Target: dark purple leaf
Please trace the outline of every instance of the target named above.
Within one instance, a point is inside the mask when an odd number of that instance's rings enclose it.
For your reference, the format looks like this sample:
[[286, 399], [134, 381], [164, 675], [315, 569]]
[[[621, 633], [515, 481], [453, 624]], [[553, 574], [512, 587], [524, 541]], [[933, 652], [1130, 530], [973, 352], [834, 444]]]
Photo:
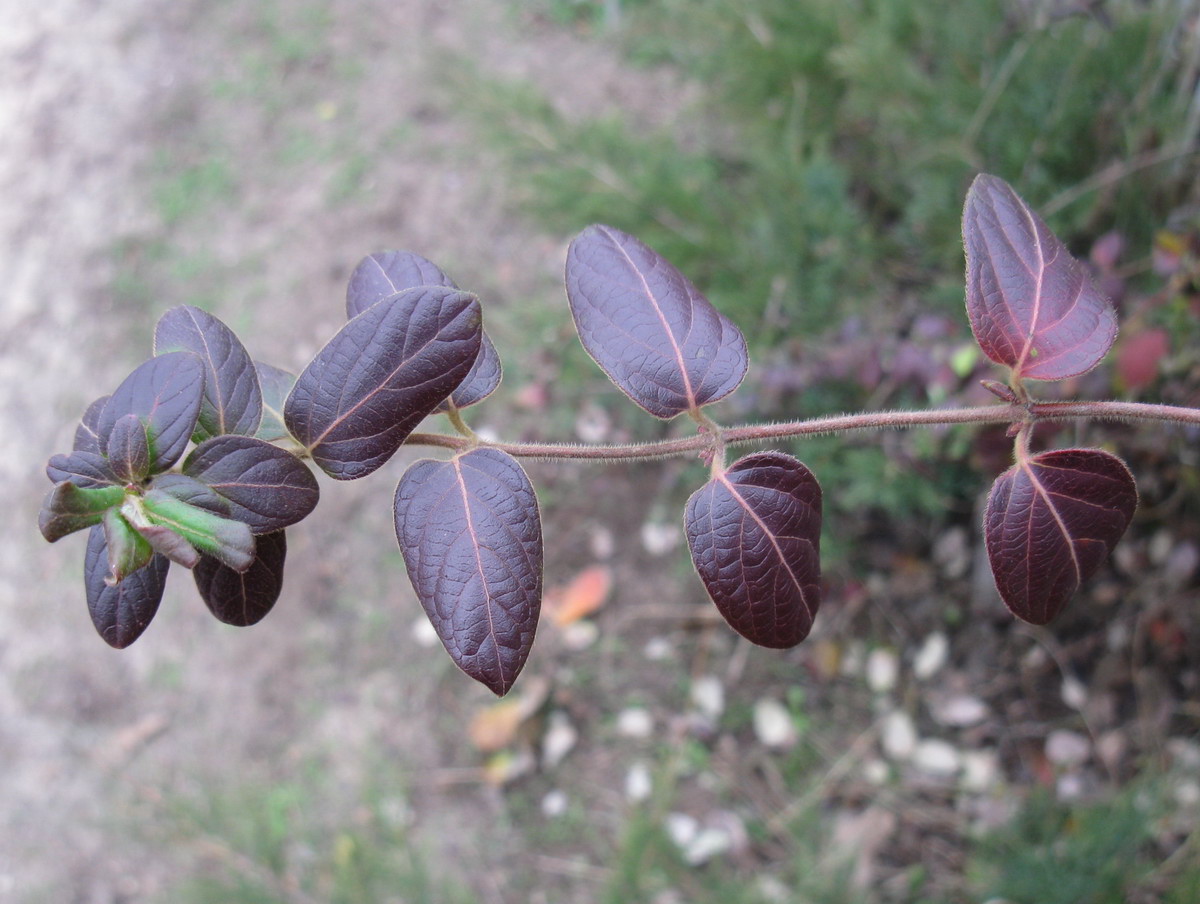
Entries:
[[117, 420], [129, 414], [137, 415], [145, 425], [150, 447], [150, 472], [156, 473], [167, 469], [178, 460], [189, 442], [196, 423], [204, 390], [204, 365], [198, 357], [189, 352], [173, 352], [155, 357], [136, 368], [115, 391], [104, 406], [97, 421], [97, 431], [101, 453], [108, 454], [109, 437]]
[[150, 450], [145, 426], [140, 418], [135, 414], [129, 414], [117, 419], [109, 435], [107, 444], [108, 460], [113, 472], [122, 483], [138, 483], [148, 475]]
[[581, 232], [569, 246], [566, 268], [566, 286], [572, 313], [584, 347], [611, 379], [631, 399], [654, 416], [665, 419], [722, 399], [738, 386], [748, 367], [746, 344], [739, 330], [713, 307], [680, 272], [657, 253], [629, 235], [611, 227], [594, 225]]
[[169, 310], [159, 319], [154, 336], [155, 354], [177, 351], [190, 351], [201, 359], [205, 367], [204, 395], [193, 438], [197, 443], [213, 436], [228, 434], [254, 435], [258, 429], [262, 414], [262, 398], [255, 367], [243, 344], [228, 326], [212, 315], [194, 306], [184, 305]]
[[164, 556], [154, 555], [146, 566], [135, 571], [113, 586], [105, 581], [109, 574], [109, 560], [104, 528], [97, 526], [90, 531], [85, 557], [84, 576], [87, 600], [92, 621], [101, 637], [111, 646], [121, 650], [134, 642], [144, 631], [156, 613], [161, 600], [170, 563]]
[[450, 656], [462, 670], [501, 696], [508, 691], [523, 667], [533, 642], [541, 603], [542, 575], [542, 536], [537, 499], [529, 479], [517, 461], [505, 453], [485, 447], [446, 461], [421, 460], [406, 471], [396, 490], [394, 511], [397, 536], [415, 592]]
[[172, 496], [181, 501], [218, 515], [227, 517], [231, 515], [231, 503], [211, 487], [199, 480], [179, 473], [169, 472], [155, 477], [149, 485], [149, 489], [158, 490]]
[[124, 518], [116, 508], [110, 508], [105, 512], [102, 525], [104, 532], [108, 558], [109, 574], [105, 581], [114, 585], [148, 564], [154, 555], [153, 550], [148, 541], [137, 532]]
[[74, 441], [73, 450], [100, 455], [100, 442], [97, 430], [101, 411], [108, 400], [109, 396], [103, 396], [91, 403], [86, 410], [76, 431]]
[[190, 453], [183, 465], [184, 474], [202, 482], [229, 502], [231, 517], [248, 524], [254, 534], [269, 534], [300, 521], [314, 510], [319, 498], [319, 488], [313, 473], [294, 455], [259, 439], [229, 435], [207, 440]]
[[262, 362], [254, 362], [262, 394], [263, 416], [256, 437], [269, 442], [289, 439], [290, 435], [284, 422], [283, 410], [286, 399], [297, 379], [295, 374]]
[[785, 649], [799, 643], [809, 634], [820, 603], [820, 572], [819, 547], [822, 513], [822, 493], [816, 478], [800, 461], [780, 453], [759, 453], [740, 459], [689, 497], [685, 513], [685, 526], [694, 565], [719, 611], [736, 631], [759, 646]]
[[[448, 401], [453, 403], [456, 408], [462, 409], [481, 401], [491, 394], [500, 384], [502, 377], [502, 368], [499, 355], [485, 331], [481, 338], [480, 350], [471, 369], [459, 385], [451, 394]], [[445, 401], [438, 406], [437, 410], [442, 412], [449, 411], [449, 404]]]
[[1134, 478], [1120, 458], [1099, 450], [1065, 449], [1022, 458], [995, 481], [988, 499], [984, 526], [988, 556], [1000, 596], [1015, 616], [1039, 626], [1054, 620], [1081, 583], [1096, 572], [1129, 525], [1138, 500]]
[[47, 463], [46, 473], [52, 483], [69, 481], [84, 489], [116, 484], [121, 481], [113, 471], [107, 458], [97, 452], [81, 451], [55, 455]]
[[242, 572], [249, 568], [254, 558], [255, 540], [248, 525], [240, 521], [224, 517], [185, 502], [162, 490], [150, 489], [140, 500], [140, 506], [127, 505], [121, 510], [127, 519], [159, 551], [187, 567], [195, 567], [197, 560], [160, 532], [165, 529], [181, 538], [198, 552], [212, 556], [236, 571]]
[[978, 175], [968, 193], [962, 221], [967, 263], [967, 310], [974, 334], [983, 352], [995, 362], [1011, 367], [1018, 379], [1058, 380], [1084, 373], [1100, 362], [1113, 343], [1117, 330], [1116, 314], [1109, 300], [1097, 290], [1083, 265], [1072, 256], [1041, 219], [1006, 182], [992, 175]]
[[371, 473], [391, 457], [415, 426], [454, 390], [470, 370], [479, 351], [482, 331], [480, 307], [476, 297], [444, 287], [420, 287], [389, 296], [349, 321], [318, 354], [299, 377], [285, 404], [285, 421], [291, 434], [308, 450], [315, 463], [335, 479], [356, 479]]
[[67, 480], [55, 485], [46, 496], [39, 514], [39, 528], [47, 541], [54, 542], [71, 533], [100, 523], [106, 510], [115, 505], [120, 505], [125, 498], [123, 487], [113, 486], [82, 488]]
[[369, 255], [358, 264], [352, 273], [348, 282], [346, 302], [347, 318], [353, 318], [378, 302], [406, 289], [422, 286], [442, 286], [454, 289], [459, 288], [439, 267], [423, 257], [408, 251], [386, 251]]
[[273, 607], [281, 593], [286, 552], [286, 540], [284, 530], [257, 537], [254, 561], [245, 573], [239, 573], [208, 556], [203, 556], [192, 572], [200, 595], [214, 616], [224, 623], [240, 627], [250, 626], [261, 620]]

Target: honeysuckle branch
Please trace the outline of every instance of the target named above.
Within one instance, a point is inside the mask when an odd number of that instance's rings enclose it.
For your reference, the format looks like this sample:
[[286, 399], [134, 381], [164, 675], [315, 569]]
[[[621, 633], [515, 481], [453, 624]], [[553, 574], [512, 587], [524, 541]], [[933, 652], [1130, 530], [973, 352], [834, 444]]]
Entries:
[[[518, 458], [616, 461], [621, 460], [645, 460], [686, 455], [710, 450], [717, 444], [737, 446], [769, 441], [863, 430], [945, 426], [964, 424], [1009, 424], [1043, 420], [1069, 420], [1080, 419], [1170, 422], [1200, 426], [1200, 409], [1156, 404], [1110, 401], [1062, 401], [1001, 404], [958, 408], [871, 412], [829, 416], [785, 422], [736, 426], [696, 435], [652, 442], [623, 444], [521, 443], [478, 440], [479, 445], [495, 448]], [[412, 433], [405, 444], [436, 447], [460, 451], [472, 445], [472, 441], [462, 436], [434, 433]]]

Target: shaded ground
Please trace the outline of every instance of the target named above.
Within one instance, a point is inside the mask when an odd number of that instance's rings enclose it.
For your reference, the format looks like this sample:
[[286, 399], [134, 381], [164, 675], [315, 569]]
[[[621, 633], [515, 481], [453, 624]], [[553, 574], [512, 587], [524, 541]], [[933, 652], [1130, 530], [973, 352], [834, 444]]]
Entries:
[[[611, 602], [594, 617], [543, 629], [517, 695], [535, 715], [504, 721], [496, 754], [479, 752], [478, 714], [492, 702], [426, 642], [392, 537], [390, 494], [411, 452], [359, 485], [324, 482], [316, 515], [290, 534], [288, 589], [267, 622], [243, 632], [216, 625], [177, 573], [155, 624], [130, 651], [109, 651], [93, 634], [82, 599], [79, 537], [48, 547], [34, 531], [46, 457], [69, 446], [77, 414], [142, 359], [156, 316], [175, 303], [202, 304], [237, 328], [258, 358], [298, 369], [340, 323], [345, 276], [363, 253], [394, 245], [422, 252], [494, 307], [496, 344], [528, 348], [531, 321], [547, 343], [571, 342], [560, 286], [565, 237], [543, 235], [513, 216], [510, 190], [447, 86], [460, 68], [536, 80], [564, 110], [580, 115], [621, 108], [637, 122], [669, 122], [690, 95], [665, 74], [625, 70], [612, 54], [492, 0], [279, 5], [50, 0], [26, 11], [0, 37], [2, 304], [0, 311], [0, 465], [18, 500], [0, 551], [0, 901], [172, 901], [196, 875], [231, 876], [281, 901], [378, 900], [368, 881], [380, 881], [397, 900], [441, 900], [445, 883], [483, 901], [679, 900], [711, 891], [725, 874], [771, 878], [811, 859], [849, 857], [860, 882], [899, 900], [918, 867], [930, 875], [929, 895], [958, 894], [974, 830], [1009, 818], [1018, 790], [1037, 785], [1068, 799], [1117, 786], [1148, 765], [1171, 771], [1183, 814], [1154, 839], [1162, 860], [1185, 838], [1200, 792], [1195, 501], [1186, 479], [1167, 467], [1142, 484], [1150, 510], [1113, 568], [1054, 633], [1016, 629], [979, 582], [974, 518], [957, 525], [831, 524], [854, 548], [855, 570], [830, 573], [829, 602], [811, 644], [779, 656], [754, 653], [714, 621], [679, 547], [678, 508], [697, 475], [679, 462], [626, 469], [530, 466], [548, 516], [547, 585], [556, 587], [597, 563], [614, 569]], [[603, 408], [563, 414], [541, 406], [557, 374], [544, 374], [539, 393], [511, 381], [473, 423], [515, 437], [603, 433]], [[664, 826], [689, 865], [672, 888], [644, 880], [663, 868], [644, 826]], [[815, 810], [824, 810], [835, 841], [803, 834]], [[790, 900], [767, 881], [745, 900]], [[509, 372], [538, 375], [538, 361], [517, 361]]]

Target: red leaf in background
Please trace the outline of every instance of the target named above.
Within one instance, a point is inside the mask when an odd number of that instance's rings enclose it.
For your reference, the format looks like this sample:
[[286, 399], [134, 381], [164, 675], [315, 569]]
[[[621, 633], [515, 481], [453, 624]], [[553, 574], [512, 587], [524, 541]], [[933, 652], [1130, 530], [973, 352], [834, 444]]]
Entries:
[[1084, 373], [1097, 365], [1111, 347], [1117, 332], [1116, 314], [1110, 302], [1097, 290], [1085, 270], [1031, 208], [1002, 179], [985, 174], [977, 177], [968, 194], [962, 222], [967, 262], [967, 308], [972, 328], [982, 350], [994, 361], [1011, 367], [1016, 377], [1043, 380], [1058, 380]]
[[1161, 360], [1169, 354], [1170, 342], [1168, 332], [1161, 328], [1151, 328], [1124, 338], [1119, 347], [1116, 357], [1116, 369], [1126, 389], [1131, 392], [1136, 392], [1153, 383], [1159, 377]]
[[1054, 619], [1082, 582], [1095, 573], [1129, 525], [1138, 500], [1134, 478], [1120, 458], [1099, 450], [1065, 449], [1025, 457], [996, 480], [990, 493], [984, 521], [986, 548], [998, 591], [1008, 608], [1020, 619], [1040, 626]]

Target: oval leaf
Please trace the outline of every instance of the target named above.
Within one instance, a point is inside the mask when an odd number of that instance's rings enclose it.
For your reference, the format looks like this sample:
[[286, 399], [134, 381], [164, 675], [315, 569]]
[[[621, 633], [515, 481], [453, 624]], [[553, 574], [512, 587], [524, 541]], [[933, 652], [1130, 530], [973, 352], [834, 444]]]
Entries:
[[138, 416], [145, 426], [150, 448], [150, 473], [156, 473], [167, 469], [179, 459], [191, 438], [197, 419], [204, 391], [204, 365], [198, 357], [189, 352], [174, 352], [155, 357], [136, 368], [122, 383], [105, 404], [97, 420], [96, 430], [101, 453], [108, 455], [109, 438], [117, 421], [130, 413]]
[[461, 409], [480, 402], [492, 393], [500, 384], [502, 377], [502, 366], [498, 353], [485, 331], [481, 337], [481, 344], [479, 352], [471, 369], [459, 385], [451, 394], [448, 401], [444, 401], [436, 408], [441, 413], [449, 410], [448, 402]]
[[115, 505], [120, 505], [126, 497], [123, 487], [110, 485], [91, 488], [80, 487], [68, 480], [55, 485], [45, 497], [39, 516], [39, 528], [46, 540], [52, 542], [77, 531], [100, 523], [106, 510]]
[[822, 514], [822, 494], [818, 482], [806, 466], [790, 456], [778, 453], [759, 453], [742, 458], [691, 496], [685, 510], [685, 526], [693, 563], [720, 613], [736, 631], [757, 645], [773, 648], [789, 648], [799, 643], [809, 634], [820, 603], [819, 545]]
[[319, 499], [319, 488], [315, 477], [304, 463], [288, 452], [259, 439], [229, 435], [207, 440], [191, 452], [183, 464], [183, 474], [203, 483], [228, 501], [230, 516], [249, 525], [254, 534], [269, 534], [300, 521], [313, 511]]
[[144, 424], [136, 414], [130, 414], [117, 419], [107, 441], [108, 460], [114, 474], [124, 483], [138, 483], [147, 476], [149, 471], [149, 442]]
[[335, 479], [356, 479], [371, 473], [391, 457], [415, 426], [454, 390], [470, 370], [479, 351], [482, 331], [479, 303], [475, 297], [446, 287], [419, 287], [390, 296], [349, 321], [318, 354], [299, 377], [285, 404], [285, 422], [291, 434], [307, 449], [318, 466]]
[[297, 379], [295, 374], [262, 362], [255, 362], [255, 367], [261, 389], [263, 410], [260, 425], [255, 435], [259, 439], [272, 442], [291, 438], [283, 418], [284, 403]]
[[197, 307], [185, 305], [170, 309], [159, 319], [154, 336], [154, 350], [156, 355], [174, 351], [190, 351], [200, 358], [206, 368], [203, 400], [193, 438], [197, 443], [213, 436], [228, 434], [254, 435], [259, 426], [262, 413], [261, 391], [254, 365], [246, 349], [231, 329], [216, 317]]
[[541, 605], [542, 575], [542, 538], [539, 509], [533, 486], [517, 461], [505, 453], [487, 448], [471, 451], [448, 462], [421, 460], [408, 469], [397, 487], [394, 509], [397, 536], [415, 592], [450, 656], [461, 669], [500, 696], [507, 692], [524, 666], [534, 639]]
[[964, 209], [963, 232], [967, 265], [967, 311], [979, 347], [995, 362], [1009, 366], [1017, 378], [1058, 380], [1084, 373], [1097, 365], [1112, 345], [1117, 332], [1117, 317], [1109, 300], [1096, 288], [1083, 266], [1007, 183], [995, 176], [979, 175], [970, 188]]
[[104, 528], [97, 525], [90, 531], [84, 565], [84, 579], [88, 606], [93, 623], [101, 637], [111, 646], [120, 649], [127, 647], [142, 634], [156, 613], [162, 598], [170, 561], [161, 555], [154, 555], [146, 566], [135, 571], [114, 585], [108, 584], [109, 560]]
[[353, 318], [383, 299], [407, 289], [422, 286], [442, 286], [454, 289], [459, 288], [440, 268], [422, 256], [406, 251], [385, 251], [366, 256], [356, 267], [349, 278], [346, 300], [347, 318]]
[[61, 454], [52, 456], [46, 467], [47, 477], [54, 483], [69, 481], [82, 488], [93, 488], [120, 483], [107, 458], [97, 452], [79, 450], [65, 455]]
[[240, 573], [207, 556], [203, 556], [193, 570], [196, 586], [203, 600], [215, 617], [224, 623], [239, 627], [251, 626], [263, 619], [274, 606], [282, 590], [284, 565], [286, 556], [286, 540], [284, 530], [258, 537], [256, 542], [255, 559], [247, 571]]
[[98, 428], [100, 414], [108, 400], [110, 396], [103, 396], [91, 403], [85, 412], [75, 433], [73, 450], [100, 455], [100, 446]]
[[566, 286], [572, 314], [584, 348], [617, 386], [637, 404], [656, 417], [666, 419], [724, 398], [740, 384], [748, 367], [746, 342], [734, 324], [718, 312], [675, 267], [637, 239], [612, 227], [593, 224], [577, 236], [570, 245], [566, 266]]
[[1013, 614], [1025, 621], [1042, 626], [1055, 618], [1082, 582], [1096, 572], [1129, 525], [1137, 503], [1136, 483], [1127, 466], [1118, 458], [1100, 450], [1068, 449], [1041, 453], [1021, 460], [994, 481], [985, 512], [985, 538], [989, 560], [1000, 596]]
[[104, 531], [109, 567], [109, 574], [105, 581], [111, 584], [117, 583], [149, 563], [154, 554], [149, 542], [136, 531], [123, 517], [117, 509], [111, 508], [105, 512], [102, 526]]
[[[183, 501], [160, 489], [151, 489], [140, 499], [140, 505], [128, 504], [122, 508], [122, 513], [156, 549], [188, 568], [196, 567], [198, 560], [176, 546], [172, 540], [161, 533], [164, 529], [182, 539], [197, 551], [212, 556], [236, 571], [243, 572], [249, 568], [254, 558], [255, 540], [248, 525], [241, 521], [221, 516]], [[178, 558], [173, 552], [182, 551]]]

